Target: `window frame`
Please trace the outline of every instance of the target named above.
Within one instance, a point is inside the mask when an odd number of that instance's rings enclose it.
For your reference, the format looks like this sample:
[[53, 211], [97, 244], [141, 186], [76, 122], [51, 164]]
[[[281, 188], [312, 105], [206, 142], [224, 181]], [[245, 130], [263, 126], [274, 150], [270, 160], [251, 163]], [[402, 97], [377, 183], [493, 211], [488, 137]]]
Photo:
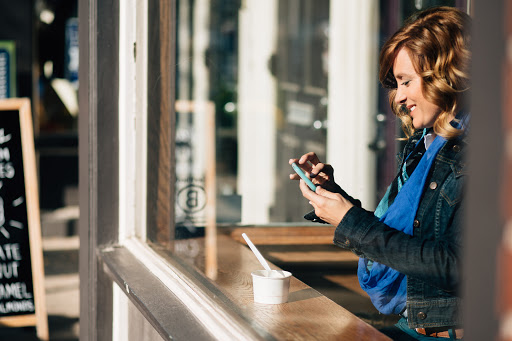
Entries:
[[[167, 43], [150, 45], [145, 60], [142, 47], [134, 45], [134, 56], [124, 52], [132, 47], [121, 39], [145, 40], [138, 30], [130, 31], [120, 18], [121, 14], [132, 20], [137, 16], [138, 25], [144, 25], [144, 10], [139, 14], [141, 1], [119, 1], [79, 0], [80, 29], [80, 77], [79, 100], [81, 113], [79, 119], [80, 153], [79, 157], [80, 217], [80, 241], [81, 319], [80, 338], [86, 340], [116, 340], [131, 334], [119, 330], [125, 328], [136, 330], [149, 322], [164, 340], [208, 334], [213, 339], [261, 339], [248, 323], [207, 294], [212, 290], [207, 290], [171, 254], [164, 258], [151, 247], [151, 240], [159, 242], [171, 233], [174, 203], [170, 194], [173, 181], [171, 144], [174, 88], [173, 51], [173, 20], [175, 1], [147, 0], [147, 16], [156, 13], [159, 19], [148, 24], [148, 41], [157, 37], [158, 42], [165, 38]], [[143, 100], [133, 108], [122, 104], [134, 93], [145, 87], [144, 81], [128, 84], [136, 75], [145, 74], [144, 64], [148, 65], [148, 93], [159, 98], [156, 105], [149, 105], [145, 114]], [[156, 142], [148, 140], [148, 144], [156, 143], [160, 148], [150, 148], [146, 155], [145, 147], [129, 141], [144, 139], [144, 121], [150, 122], [147, 127], [150, 140], [152, 131], [158, 131]], [[135, 320], [127, 314], [120, 318], [120, 312], [129, 310], [133, 305], [144, 315], [145, 321]], [[154, 158], [162, 159], [160, 167], [137, 168], [137, 163], [146, 158], [149, 166]], [[149, 241], [144, 237], [146, 224], [158, 224], [158, 233], [149, 236]], [[148, 182], [132, 191], [135, 181], [146, 170]], [[145, 222], [137, 218], [137, 214], [144, 214], [144, 207], [156, 207], [156, 211], [149, 211]], [[164, 298], [173, 309], [166, 309], [154, 304], [154, 300]], [[140, 191], [146, 187], [148, 200], [140, 200]], [[146, 284], [152, 281], [164, 284], [148, 289]], [[130, 301], [116, 299], [123, 291]]]
[[[206, 294], [193, 279], [187, 277], [185, 269], [160, 256], [144, 242], [120, 232], [120, 185], [119, 169], [120, 165], [119, 144], [119, 56], [120, 0], [79, 0], [80, 32], [80, 84], [79, 95], [80, 109], [79, 122], [80, 242], [80, 277], [81, 285], [80, 302], [80, 340], [109, 340], [113, 338], [113, 286], [124, 289], [136, 288], [135, 282], [147, 276], [153, 279], [169, 278], [169, 282], [162, 292], [165, 296], [172, 292], [182, 301], [187, 299], [195, 300], [197, 307], [203, 308], [206, 300], [214, 309], [218, 303], [197, 295]], [[499, 182], [494, 183], [492, 189], [481, 178], [489, 178], [489, 163], [500, 163], [499, 153], [488, 153], [482, 144], [479, 149], [472, 149], [470, 156], [473, 188], [468, 194], [468, 230], [464, 240], [468, 249], [474, 245], [480, 252], [466, 252], [464, 256], [467, 280], [464, 284], [466, 327], [468, 333], [476, 338], [480, 335], [497, 335], [497, 323], [493, 317], [496, 309], [496, 288], [492, 283], [497, 283], [495, 248], [499, 244], [501, 231], [497, 228], [490, 237], [488, 229], [481, 229], [481, 217], [493, 217], [493, 221], [485, 220], [486, 225], [500, 225], [500, 205], [496, 194], [499, 190]], [[476, 38], [474, 61], [474, 69], [487, 74], [474, 73], [475, 110], [493, 114], [496, 120], [489, 120], [489, 116], [479, 118], [482, 124], [475, 124], [472, 130], [473, 139], [495, 143], [503, 141], [503, 136], [498, 136], [502, 107], [500, 76], [503, 51], [494, 45], [506, 40], [501, 36], [490, 41], [487, 37], [502, 34], [500, 16], [504, 4], [502, 0], [496, 3], [481, 5], [481, 20], [475, 23]], [[164, 325], [168, 316], [157, 317], [157, 312], [150, 309], [143, 314], [165, 339], [172, 338], [172, 326]], [[220, 329], [224, 331], [235, 330], [246, 336], [252, 332], [242, 321], [228, 319], [232, 316], [225, 315]], [[143, 305], [151, 308], [150, 299], [125, 291], [132, 303], [139, 307]], [[145, 267], [131, 269], [132, 261], [126, 265], [127, 259], [155, 266], [151, 271]], [[491, 167], [492, 174], [498, 179], [500, 171], [499, 167]], [[162, 233], [167, 233], [167, 224], [164, 220]], [[165, 0], [156, 0], [151, 3], [165, 4]], [[165, 215], [171, 212], [170, 208], [161, 212]], [[479, 271], [474, 271], [474, 264], [479, 264]], [[208, 312], [213, 320], [215, 314], [213, 310]], [[172, 165], [172, 154], [166, 162]], [[119, 244], [120, 237], [126, 239], [123, 244]], [[494, 257], [481, 257], [482, 253]], [[488, 195], [482, 199], [482, 193]], [[159, 271], [166, 272], [158, 276]], [[250, 334], [256, 339], [258, 335]], [[489, 72], [490, 64], [493, 72]]]

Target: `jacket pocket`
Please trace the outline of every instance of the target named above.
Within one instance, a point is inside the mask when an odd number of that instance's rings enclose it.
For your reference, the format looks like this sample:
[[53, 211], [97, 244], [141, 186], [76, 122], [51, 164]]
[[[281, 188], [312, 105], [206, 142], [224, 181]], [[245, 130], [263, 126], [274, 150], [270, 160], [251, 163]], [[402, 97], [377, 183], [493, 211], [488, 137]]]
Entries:
[[461, 175], [463, 175], [463, 168], [461, 168], [456, 171], [455, 170], [451, 173], [450, 173], [448, 177], [444, 183], [441, 189], [441, 195], [451, 207], [457, 204], [462, 200], [464, 184], [465, 177]]

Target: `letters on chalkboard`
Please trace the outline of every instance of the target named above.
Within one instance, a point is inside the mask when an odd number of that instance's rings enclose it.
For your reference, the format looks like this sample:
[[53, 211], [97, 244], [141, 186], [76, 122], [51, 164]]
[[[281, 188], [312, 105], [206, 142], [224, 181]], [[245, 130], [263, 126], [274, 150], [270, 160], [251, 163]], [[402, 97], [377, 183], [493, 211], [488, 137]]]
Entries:
[[44, 281], [37, 180], [35, 165], [35, 157], [32, 121], [30, 111], [30, 101], [26, 99], [5, 99], [0, 101], [0, 325], [15, 326], [36, 325], [39, 339], [48, 340], [48, 330], [44, 286]]
[[0, 243], [0, 315], [9, 316], [35, 313], [35, 307], [33, 291], [32, 266], [30, 256], [30, 240], [28, 230], [28, 215], [25, 197], [25, 186], [20, 119], [19, 110], [7, 110], [0, 113]]

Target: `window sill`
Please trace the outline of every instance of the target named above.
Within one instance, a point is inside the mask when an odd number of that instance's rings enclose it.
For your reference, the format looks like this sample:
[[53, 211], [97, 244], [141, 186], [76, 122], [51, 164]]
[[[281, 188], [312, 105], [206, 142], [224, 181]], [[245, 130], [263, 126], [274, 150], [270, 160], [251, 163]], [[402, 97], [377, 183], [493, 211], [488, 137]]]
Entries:
[[[157, 248], [153, 249], [137, 240], [129, 240], [123, 246], [103, 249], [100, 257], [106, 272], [124, 291], [135, 305], [140, 309], [147, 319], [165, 339], [237, 339], [252, 340], [307, 339], [313, 337], [323, 339], [357, 339], [388, 340], [384, 335], [343, 308], [295, 278], [291, 282], [289, 302], [281, 305], [262, 305], [253, 302], [251, 277], [250, 272], [261, 267], [251, 251], [246, 247], [228, 236], [218, 235], [216, 243], [216, 268], [214, 279], [207, 278], [194, 269], [196, 266]], [[205, 259], [204, 255], [197, 255], [197, 259]]]

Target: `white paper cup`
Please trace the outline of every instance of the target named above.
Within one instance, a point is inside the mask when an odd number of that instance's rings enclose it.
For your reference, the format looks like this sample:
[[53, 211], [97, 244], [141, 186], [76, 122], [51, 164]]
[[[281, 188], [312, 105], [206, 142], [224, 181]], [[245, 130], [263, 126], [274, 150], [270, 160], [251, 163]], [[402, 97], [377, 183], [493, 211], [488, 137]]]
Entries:
[[254, 301], [258, 303], [271, 304], [279, 304], [287, 302], [288, 300], [291, 273], [286, 271], [281, 271], [273, 270], [270, 272], [266, 270], [259, 270], [251, 273], [253, 280]]

